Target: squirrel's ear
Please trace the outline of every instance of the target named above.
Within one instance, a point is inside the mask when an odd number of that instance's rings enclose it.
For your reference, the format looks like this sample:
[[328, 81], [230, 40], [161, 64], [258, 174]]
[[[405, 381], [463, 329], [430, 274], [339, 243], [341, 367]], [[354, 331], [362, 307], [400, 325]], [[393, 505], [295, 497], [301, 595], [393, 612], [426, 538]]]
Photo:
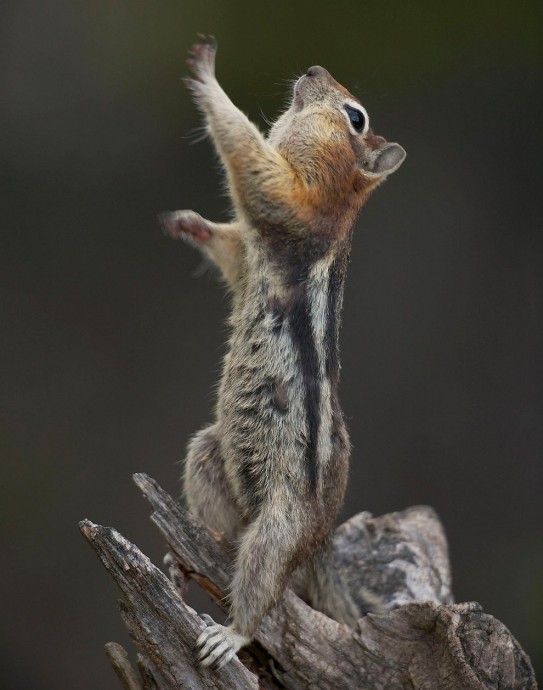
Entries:
[[363, 173], [369, 176], [384, 177], [396, 171], [404, 161], [406, 156], [406, 152], [399, 144], [393, 143], [387, 143], [372, 152], [370, 156], [361, 162], [360, 167]]

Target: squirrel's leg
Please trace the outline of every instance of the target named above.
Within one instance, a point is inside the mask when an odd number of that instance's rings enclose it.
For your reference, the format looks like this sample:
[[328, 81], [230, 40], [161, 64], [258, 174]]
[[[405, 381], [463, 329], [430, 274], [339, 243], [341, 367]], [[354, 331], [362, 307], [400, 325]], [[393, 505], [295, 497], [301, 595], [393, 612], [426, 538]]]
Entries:
[[192, 210], [180, 210], [172, 212], [165, 212], [158, 216], [165, 232], [171, 237], [175, 239], [181, 238], [195, 246], [220, 269], [227, 283], [231, 288], [235, 288], [238, 279], [243, 250], [241, 235], [241, 224], [237, 222], [228, 223], [216, 223], [207, 220]]
[[[223, 459], [219, 448], [216, 424], [199, 431], [190, 441], [184, 471], [184, 486], [185, 502], [190, 513], [204, 522], [211, 530], [223, 534], [229, 542], [233, 542], [240, 528], [239, 513], [232, 500], [225, 476]], [[188, 586], [188, 574], [172, 553], [168, 552], [163, 560], [171, 580], [182, 599], [186, 598]]]
[[215, 63], [216, 43], [210, 39], [193, 46], [191, 56], [187, 62], [194, 75], [194, 79], [187, 79], [186, 83], [193, 92], [197, 105], [204, 112], [210, 134], [225, 166], [230, 183], [229, 187], [235, 203], [250, 215], [249, 221], [255, 218], [276, 223], [283, 220], [296, 190], [301, 183], [288, 162], [266, 140], [256, 127], [232, 102], [215, 78]]
[[353, 626], [368, 611], [364, 611], [360, 602], [355, 601], [343, 576], [338, 568], [338, 564], [330, 561], [329, 549], [324, 545], [297, 570], [295, 576], [298, 592], [313, 608], [340, 622]]
[[382, 598], [363, 586], [363, 581], [360, 577], [354, 580], [345, 570], [345, 566], [335, 559], [328, 540], [293, 573], [289, 586], [305, 601], [313, 608], [340, 622], [354, 626], [358, 620], [368, 613], [375, 613], [382, 614], [386, 610]]
[[185, 465], [183, 481], [185, 502], [190, 513], [202, 520], [211, 530], [221, 533], [230, 541], [235, 539], [241, 527], [239, 511], [236, 507], [231, 495], [224, 469], [224, 463], [219, 446], [216, 425], [211, 425], [198, 432], [190, 441]]
[[203, 632], [197, 642], [198, 658], [203, 665], [219, 668], [231, 660], [236, 652], [251, 641], [262, 618], [279, 601], [290, 574], [303, 557], [307, 556], [315, 544], [312, 532], [308, 534], [307, 520], [300, 516], [298, 520], [286, 507], [285, 501], [279, 496], [272, 496], [263, 507], [259, 515], [250, 525], [241, 538], [230, 595], [231, 602], [230, 615], [231, 624], [227, 626], [212, 625]]

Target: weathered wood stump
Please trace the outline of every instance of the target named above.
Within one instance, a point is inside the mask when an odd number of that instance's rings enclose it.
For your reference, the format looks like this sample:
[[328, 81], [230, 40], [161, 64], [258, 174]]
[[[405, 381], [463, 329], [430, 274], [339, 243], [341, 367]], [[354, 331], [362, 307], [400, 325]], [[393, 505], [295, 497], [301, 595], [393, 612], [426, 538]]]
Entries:
[[[265, 690], [312, 690], [399, 689], [442, 690], [536, 689], [537, 685], [529, 659], [507, 628], [475, 603], [452, 604], [446, 537], [435, 512], [423, 505], [376, 518], [367, 513], [358, 514], [336, 530], [328, 556], [342, 572], [353, 591], [361, 585], [385, 603], [386, 611], [381, 615], [367, 614], [354, 629], [333, 620], [311, 608], [288, 589], [281, 602], [261, 623], [254, 643], [218, 672], [197, 666], [193, 646], [206, 624], [182, 599], [172, 581], [133, 545], [112, 528], [98, 526], [85, 519], [79, 526], [121, 591], [120, 612], [138, 651], [137, 670], [133, 668], [123, 647], [112, 642], [105, 646], [109, 658], [125, 690]], [[221, 605], [230, 582], [231, 560], [224, 546], [145, 474], [138, 474], [133, 478], [153, 507], [152, 519], [168, 543], [181, 583], [186, 576], [194, 579]]]

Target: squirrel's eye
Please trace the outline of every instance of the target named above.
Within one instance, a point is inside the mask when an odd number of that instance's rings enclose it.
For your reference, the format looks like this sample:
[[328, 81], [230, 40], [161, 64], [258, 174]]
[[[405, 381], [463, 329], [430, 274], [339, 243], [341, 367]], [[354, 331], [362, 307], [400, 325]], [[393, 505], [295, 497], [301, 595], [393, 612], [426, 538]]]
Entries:
[[354, 129], [357, 133], [361, 132], [365, 129], [367, 122], [367, 117], [364, 112], [358, 109], [348, 105], [344, 105], [345, 109], [347, 113], [351, 123]]

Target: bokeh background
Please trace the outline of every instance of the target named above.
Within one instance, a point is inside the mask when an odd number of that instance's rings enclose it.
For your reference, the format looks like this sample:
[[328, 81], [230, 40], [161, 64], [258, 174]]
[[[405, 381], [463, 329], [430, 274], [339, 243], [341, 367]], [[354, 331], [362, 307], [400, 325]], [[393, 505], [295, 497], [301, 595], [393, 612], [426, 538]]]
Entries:
[[401, 143], [409, 153], [405, 165], [372, 197], [357, 226], [347, 287], [342, 335], [342, 398], [354, 444], [351, 479], [344, 517], [363, 509], [379, 514], [419, 503], [432, 504], [440, 514], [449, 536], [457, 600], [476, 600], [510, 627], [541, 672], [543, 663], [543, 535], [542, 462], [543, 246], [541, 200], [543, 52], [541, 3], [469, 0], [405, 2], [186, 0], [151, 2], [140, 0], [3, 0], [1, 14], [2, 338], [2, 447], [1, 686], [12, 690], [117, 689], [101, 647], [108, 639], [128, 643], [116, 610], [116, 590], [77, 528], [82, 517], [117, 527], [159, 563], [165, 548], [148, 519], [148, 507], [130, 480], [132, 472], [145, 471], [178, 494], [181, 458], [190, 434], [212, 419], [214, 395], [226, 333], [227, 298], [194, 251], [161, 235], [155, 216], [165, 209], [193, 208], [212, 219], [228, 218], [228, 201], [221, 192], [221, 176], [209, 142], [194, 143], [200, 120], [182, 84], [185, 55], [197, 32], [213, 33], [219, 40], [218, 76], [234, 101], [261, 126], [280, 112], [291, 79], [313, 64], [323, 64], [365, 104], [376, 132]]

